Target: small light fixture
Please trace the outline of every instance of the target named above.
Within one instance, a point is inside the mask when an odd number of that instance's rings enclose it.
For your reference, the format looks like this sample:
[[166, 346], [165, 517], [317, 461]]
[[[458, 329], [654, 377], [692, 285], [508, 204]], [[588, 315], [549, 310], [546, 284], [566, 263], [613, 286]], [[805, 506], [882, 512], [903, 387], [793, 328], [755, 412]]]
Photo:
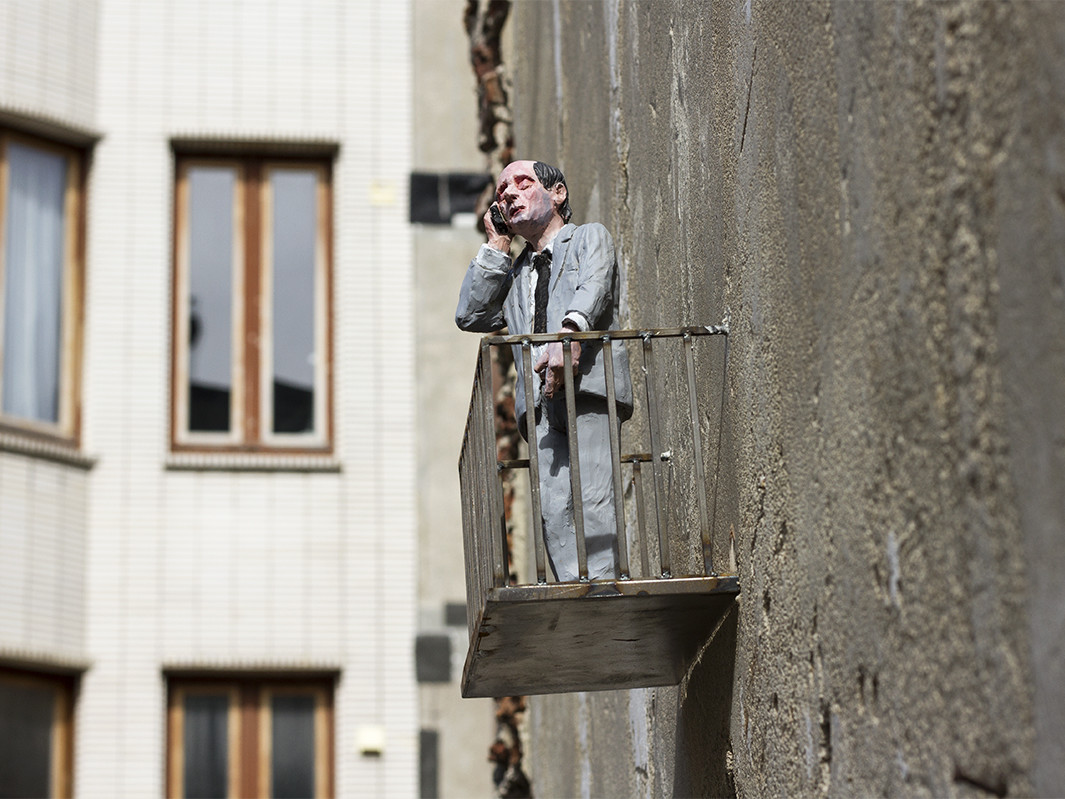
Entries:
[[356, 748], [363, 757], [379, 757], [383, 755], [385, 749], [386, 737], [385, 730], [382, 725], [373, 724], [359, 726], [356, 731]]

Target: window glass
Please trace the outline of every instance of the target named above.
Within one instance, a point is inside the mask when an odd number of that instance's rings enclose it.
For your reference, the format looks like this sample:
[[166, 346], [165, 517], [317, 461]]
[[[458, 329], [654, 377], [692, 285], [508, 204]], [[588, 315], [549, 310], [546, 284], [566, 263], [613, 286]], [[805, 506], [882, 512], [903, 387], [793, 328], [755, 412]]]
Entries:
[[223, 694], [194, 694], [184, 697], [184, 796], [188, 799], [225, 799], [228, 789], [228, 723], [229, 695]]
[[272, 255], [272, 290], [273, 347], [272, 396], [273, 409], [272, 432], [277, 433], [301, 433], [315, 430], [315, 312], [317, 217], [317, 173], [311, 170], [272, 170], [270, 181], [273, 208], [271, 238]]
[[179, 156], [177, 171], [173, 361], [172, 445], [175, 450], [276, 451], [330, 451], [331, 445], [330, 251], [327, 240], [330, 181], [329, 164], [322, 160]]
[[52, 727], [55, 716], [55, 691], [47, 686], [18, 681], [0, 680], [0, 797], [47, 797], [51, 795]]
[[4, 414], [30, 420], [58, 423], [60, 410], [61, 334], [66, 230], [64, 204], [67, 181], [67, 158], [50, 152], [11, 141], [7, 147], [8, 185], [4, 231], [4, 302], [2, 408]]
[[193, 167], [188, 170], [189, 209], [188, 214], [189, 239], [188, 314], [189, 347], [188, 384], [189, 430], [202, 432], [226, 432], [231, 426], [233, 383], [233, 281], [235, 169], [224, 167]]
[[333, 779], [333, 689], [331, 677], [300, 680], [241, 678], [226, 680], [215, 674], [205, 679], [177, 678], [168, 683], [167, 796], [177, 799], [200, 797], [298, 797], [306, 799], [331, 795]]
[[271, 773], [272, 796], [276, 799], [297, 799], [315, 796], [315, 727], [314, 722], [315, 700], [313, 695], [275, 695], [271, 698], [271, 750], [272, 754]]

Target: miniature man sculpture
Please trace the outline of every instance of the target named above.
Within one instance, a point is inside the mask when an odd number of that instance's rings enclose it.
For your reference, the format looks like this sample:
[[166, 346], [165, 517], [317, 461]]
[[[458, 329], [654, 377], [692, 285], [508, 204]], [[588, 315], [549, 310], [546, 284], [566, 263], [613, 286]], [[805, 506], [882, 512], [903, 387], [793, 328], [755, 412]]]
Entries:
[[[455, 322], [462, 330], [487, 333], [508, 327], [511, 334], [616, 329], [618, 317], [619, 277], [612, 238], [602, 224], [572, 225], [567, 185], [561, 170], [542, 162], [515, 161], [503, 170], [496, 186], [496, 201], [507, 230], [499, 230], [490, 211], [483, 217], [488, 240], [472, 260], [461, 287]], [[616, 577], [617, 548], [604, 359], [599, 341], [572, 342], [569, 367], [573, 371], [588, 577], [592, 579]], [[561, 341], [533, 347], [534, 372], [540, 377], [533, 393], [545, 544], [551, 566], [559, 582], [579, 579], [573, 511], [564, 382], [565, 356]], [[625, 347], [613, 346], [616, 403], [619, 422], [632, 415], [632, 391]], [[526, 412], [520, 349], [515, 347], [517, 369], [516, 411], [522, 436], [526, 431]], [[527, 245], [512, 264], [510, 250], [513, 235], [521, 235]]]

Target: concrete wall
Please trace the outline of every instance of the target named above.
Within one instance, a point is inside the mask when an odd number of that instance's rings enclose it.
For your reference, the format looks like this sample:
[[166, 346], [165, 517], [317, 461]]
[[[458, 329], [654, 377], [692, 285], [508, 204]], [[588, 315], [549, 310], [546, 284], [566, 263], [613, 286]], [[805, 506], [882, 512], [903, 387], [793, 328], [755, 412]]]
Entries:
[[1049, 795], [1063, 784], [1065, 553], [1058, 540], [1065, 525], [1065, 255], [1065, 24], [1053, 3], [919, 2], [693, 2], [686, 0], [517, 3], [512, 65], [518, 155], [554, 161], [566, 171], [577, 220], [601, 220], [614, 230], [628, 283], [627, 310], [632, 325], [731, 322], [718, 536], [734, 527], [742, 595], [736, 612], [681, 686], [671, 689], [535, 698], [530, 711], [529, 765], [536, 795]]

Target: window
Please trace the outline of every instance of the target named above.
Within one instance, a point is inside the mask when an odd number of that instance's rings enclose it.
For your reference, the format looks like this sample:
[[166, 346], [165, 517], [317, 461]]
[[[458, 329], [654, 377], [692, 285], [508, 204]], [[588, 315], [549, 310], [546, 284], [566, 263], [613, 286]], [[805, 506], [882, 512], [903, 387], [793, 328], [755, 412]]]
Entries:
[[72, 725], [72, 705], [73, 679], [0, 668], [0, 797], [65, 797], [71, 795]]
[[331, 446], [330, 162], [326, 161], [180, 157], [177, 164], [176, 196], [172, 443], [174, 450], [283, 451], [329, 451]]
[[74, 442], [77, 436], [78, 394], [77, 357], [80, 339], [82, 235], [82, 155], [75, 150], [0, 129], [0, 426]]
[[168, 796], [173, 798], [214, 797], [302, 797], [326, 797], [332, 795], [333, 731], [332, 681], [172, 679], [169, 688], [168, 729]]

